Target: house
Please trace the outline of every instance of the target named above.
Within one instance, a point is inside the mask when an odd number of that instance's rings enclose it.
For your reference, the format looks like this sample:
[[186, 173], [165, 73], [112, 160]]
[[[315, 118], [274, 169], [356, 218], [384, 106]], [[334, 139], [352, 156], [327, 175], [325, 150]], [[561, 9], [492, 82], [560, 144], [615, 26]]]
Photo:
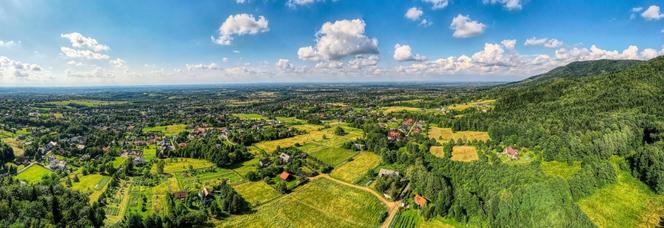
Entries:
[[134, 157], [133, 161], [133, 165], [144, 165], [146, 163], [145, 159], [141, 156], [136, 156], [138, 157]]
[[203, 203], [208, 203], [213, 200], [212, 194], [207, 187], [203, 187], [199, 193], [199, 197], [200, 197]]
[[398, 130], [394, 129], [392, 129], [388, 131], [387, 138], [390, 140], [399, 140], [403, 137], [402, 133]]
[[380, 177], [396, 175], [396, 176], [400, 176], [400, 172], [396, 170], [382, 169], [380, 169], [379, 172], [378, 176]]
[[266, 167], [270, 165], [271, 164], [271, 160], [268, 158], [264, 158], [259, 161], [259, 166], [262, 167]]
[[518, 150], [515, 149], [510, 146], [508, 146], [508, 147], [504, 149], [503, 154], [507, 155], [507, 156], [513, 160], [519, 159], [518, 158], [519, 154]]
[[287, 171], [283, 171], [279, 176], [281, 180], [286, 181], [289, 179], [290, 175]]
[[50, 169], [55, 171], [60, 170], [64, 170], [66, 167], [66, 162], [57, 159], [52, 156], [50, 157], [49, 158], [49, 163], [47, 167]]
[[187, 197], [188, 193], [189, 192], [183, 191], [179, 191], [181, 192], [176, 192], [174, 193], [174, 197], [177, 199], [185, 199]]
[[292, 157], [289, 155], [285, 153], [281, 153], [279, 156], [280, 161], [284, 163], [288, 163], [292, 161]]
[[417, 205], [421, 208], [424, 208], [426, 206], [427, 202], [428, 202], [426, 198], [418, 194], [416, 194], [414, 200]]
[[402, 125], [404, 126], [408, 126], [408, 127], [413, 125], [414, 124], [414, 120], [411, 118], [406, 119], [405, 121], [403, 121]]

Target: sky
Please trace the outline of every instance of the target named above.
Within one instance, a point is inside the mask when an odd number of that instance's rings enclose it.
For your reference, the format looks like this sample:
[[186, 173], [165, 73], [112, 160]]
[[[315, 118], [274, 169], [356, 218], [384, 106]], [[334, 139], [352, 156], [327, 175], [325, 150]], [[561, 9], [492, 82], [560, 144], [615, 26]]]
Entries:
[[650, 59], [664, 54], [664, 0], [557, 0], [545, 1], [523, 0], [252, 0], [141, 1], [121, 0], [114, 1], [92, 0], [0, 0], [0, 86], [81, 86], [104, 85], [194, 84], [290, 82], [459, 81], [512, 81], [526, 78], [574, 61], [601, 59]]

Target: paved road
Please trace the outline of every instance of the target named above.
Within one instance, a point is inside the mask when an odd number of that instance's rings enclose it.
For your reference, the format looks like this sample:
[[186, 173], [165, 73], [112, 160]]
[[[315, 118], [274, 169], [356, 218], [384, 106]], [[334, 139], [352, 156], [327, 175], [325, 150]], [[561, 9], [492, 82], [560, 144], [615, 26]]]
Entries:
[[387, 207], [388, 211], [388, 215], [381, 226], [381, 228], [385, 228], [389, 227], [389, 226], [399, 210], [399, 206], [401, 203], [401, 201], [392, 202], [385, 199], [383, 195], [368, 187], [361, 186], [348, 183], [331, 177], [327, 174], [322, 174], [315, 177], [311, 178], [311, 180], [319, 179], [320, 178], [324, 178], [346, 186], [362, 190], [370, 193], [375, 196]]

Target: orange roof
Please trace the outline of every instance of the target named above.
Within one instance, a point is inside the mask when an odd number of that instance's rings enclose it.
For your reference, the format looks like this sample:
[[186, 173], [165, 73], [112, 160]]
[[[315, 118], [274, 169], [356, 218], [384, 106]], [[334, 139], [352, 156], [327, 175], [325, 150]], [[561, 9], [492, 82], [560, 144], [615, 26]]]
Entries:
[[422, 207], [426, 206], [427, 202], [427, 199], [423, 197], [418, 194], [416, 194], [415, 199], [414, 197], [415, 202], [418, 206]]
[[283, 171], [280, 175], [280, 177], [282, 180], [286, 180], [288, 179], [290, 175], [287, 171]]

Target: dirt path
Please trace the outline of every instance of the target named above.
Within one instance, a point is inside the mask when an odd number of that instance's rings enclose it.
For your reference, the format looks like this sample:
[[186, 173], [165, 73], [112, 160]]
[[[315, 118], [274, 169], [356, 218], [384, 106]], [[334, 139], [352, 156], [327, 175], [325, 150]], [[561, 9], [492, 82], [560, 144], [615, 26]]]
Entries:
[[322, 174], [310, 179], [312, 180], [324, 178], [343, 185], [368, 192], [375, 196], [387, 207], [388, 211], [388, 215], [381, 226], [381, 228], [385, 228], [389, 227], [389, 226], [399, 210], [400, 201], [392, 202], [385, 199], [382, 195], [370, 188], [356, 185], [345, 182], [331, 177], [327, 174]]

